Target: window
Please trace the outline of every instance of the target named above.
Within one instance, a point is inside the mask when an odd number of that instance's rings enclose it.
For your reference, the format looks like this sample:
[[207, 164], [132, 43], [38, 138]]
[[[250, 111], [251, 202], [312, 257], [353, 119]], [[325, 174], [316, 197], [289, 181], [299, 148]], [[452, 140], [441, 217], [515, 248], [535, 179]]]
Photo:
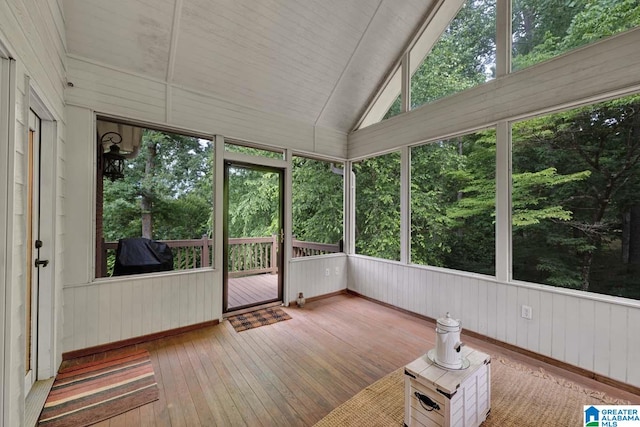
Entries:
[[344, 170], [342, 164], [303, 157], [293, 156], [292, 182], [293, 200], [292, 204], [293, 218], [293, 257], [342, 252], [343, 226], [343, 180]]
[[[431, 18], [423, 32], [415, 41], [409, 53], [408, 72], [411, 76], [410, 89], [411, 102], [409, 108], [413, 109], [433, 101], [481, 84], [495, 77], [495, 68], [496, 46], [495, 42], [496, 26], [496, 0], [466, 0], [444, 5]], [[359, 127], [362, 128], [400, 114], [402, 102], [400, 97], [402, 68], [405, 65], [400, 65], [360, 122]], [[463, 5], [459, 11], [458, 5]]]
[[640, 3], [636, 0], [576, 0], [569, 2], [542, 2], [535, 0], [513, 0], [512, 32], [512, 69], [517, 70], [554, 57], [568, 51], [640, 25]]
[[447, 140], [429, 143], [411, 148], [411, 259], [413, 263], [436, 266], [491, 275], [495, 275], [495, 149], [496, 145], [495, 130], [492, 129]]
[[284, 152], [281, 150], [270, 150], [262, 148], [257, 148], [242, 144], [225, 143], [225, 151], [239, 153], [254, 156], [263, 157], [277, 159], [284, 159]]
[[[166, 243], [171, 249], [173, 257], [172, 270], [190, 269], [212, 265], [213, 152], [213, 142], [189, 136], [98, 120], [97, 125], [99, 159], [97, 175], [96, 244], [96, 277], [108, 277], [114, 274], [115, 254], [119, 239], [140, 237]], [[121, 175], [111, 173], [108, 153], [115, 144], [125, 166]]]
[[496, 32], [495, 21], [495, 0], [467, 0], [456, 16], [449, 24], [433, 47], [413, 74], [411, 78], [411, 109], [415, 108], [438, 99], [446, 97], [483, 83], [495, 77], [495, 57], [496, 53], [495, 36]]
[[398, 152], [391, 153], [353, 163], [353, 170], [355, 174], [356, 242], [356, 253], [391, 260], [400, 260], [400, 156]]
[[640, 136], [640, 94], [515, 123], [513, 127], [513, 208], [513, 275], [515, 279], [631, 298], [640, 299]]

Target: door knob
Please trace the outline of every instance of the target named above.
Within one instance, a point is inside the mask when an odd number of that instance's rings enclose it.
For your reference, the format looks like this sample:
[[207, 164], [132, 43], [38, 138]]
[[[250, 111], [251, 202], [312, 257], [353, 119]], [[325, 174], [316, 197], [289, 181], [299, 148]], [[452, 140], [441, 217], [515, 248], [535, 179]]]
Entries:
[[41, 267], [45, 267], [49, 264], [49, 260], [44, 260], [36, 259], [35, 263], [35, 267], [37, 268], [43, 266]]

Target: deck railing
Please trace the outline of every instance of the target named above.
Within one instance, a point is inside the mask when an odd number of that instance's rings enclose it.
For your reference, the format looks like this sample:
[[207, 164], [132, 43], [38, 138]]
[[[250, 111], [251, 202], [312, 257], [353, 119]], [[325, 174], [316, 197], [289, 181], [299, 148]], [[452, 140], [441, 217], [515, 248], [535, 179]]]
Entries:
[[[229, 277], [237, 277], [252, 274], [265, 273], [276, 274], [278, 270], [277, 259], [278, 243], [276, 234], [269, 237], [235, 238], [229, 238]], [[174, 270], [183, 270], [204, 267], [213, 266], [213, 240], [204, 235], [201, 239], [185, 240], [160, 240], [171, 247], [174, 259]], [[327, 244], [301, 241], [294, 238], [292, 255], [294, 258], [334, 253], [343, 251], [340, 244]], [[107, 276], [111, 276], [118, 242], [103, 242], [103, 270]]]
[[293, 250], [292, 257], [295, 258], [309, 256], [322, 255], [326, 254], [342, 252], [342, 244], [328, 244], [312, 242], [307, 242], [298, 240], [294, 238], [292, 246], [293, 246]]
[[[209, 239], [207, 235], [203, 235], [202, 239], [182, 240], [161, 240], [160, 242], [166, 243], [172, 250], [173, 258], [173, 266], [174, 270], [183, 270], [203, 267], [207, 267], [213, 265], [213, 249], [212, 251], [213, 240]], [[115, 258], [118, 242], [103, 242], [103, 270], [107, 276], [111, 276], [113, 271], [113, 262]]]
[[228, 267], [229, 277], [238, 277], [252, 274], [267, 273], [276, 274], [278, 269], [277, 260], [278, 243], [276, 234], [270, 237], [250, 238], [228, 238], [228, 257], [229, 263]]

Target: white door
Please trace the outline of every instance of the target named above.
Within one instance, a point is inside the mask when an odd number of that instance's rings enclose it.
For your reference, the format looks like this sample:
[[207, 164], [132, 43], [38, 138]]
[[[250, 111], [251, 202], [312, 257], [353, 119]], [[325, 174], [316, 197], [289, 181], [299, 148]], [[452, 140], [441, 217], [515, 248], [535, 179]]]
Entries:
[[29, 128], [26, 153], [27, 159], [26, 192], [25, 196], [26, 210], [25, 223], [26, 227], [25, 246], [26, 254], [25, 277], [25, 372], [25, 395], [29, 392], [36, 379], [36, 371], [38, 345], [38, 305], [40, 268], [47, 265], [48, 261], [39, 260], [39, 250], [42, 245], [40, 238], [40, 165], [41, 131], [41, 119], [30, 109], [29, 116]]

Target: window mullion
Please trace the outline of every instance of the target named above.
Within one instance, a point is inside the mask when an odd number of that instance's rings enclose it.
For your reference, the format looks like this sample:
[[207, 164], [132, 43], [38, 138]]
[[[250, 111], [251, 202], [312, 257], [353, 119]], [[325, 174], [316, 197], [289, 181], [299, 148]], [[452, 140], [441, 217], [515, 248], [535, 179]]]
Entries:
[[511, 128], [508, 122], [502, 121], [497, 124], [496, 133], [496, 223], [495, 229], [496, 237], [495, 242], [496, 266], [496, 280], [503, 282], [508, 282], [511, 278], [512, 250], [511, 225]]
[[511, 0], [497, 0], [496, 9], [496, 77], [506, 76], [510, 71], [511, 67], [512, 24], [512, 5]]
[[411, 92], [410, 88], [411, 84], [410, 52], [408, 51], [403, 55], [401, 65], [401, 112], [408, 112], [411, 108]]

